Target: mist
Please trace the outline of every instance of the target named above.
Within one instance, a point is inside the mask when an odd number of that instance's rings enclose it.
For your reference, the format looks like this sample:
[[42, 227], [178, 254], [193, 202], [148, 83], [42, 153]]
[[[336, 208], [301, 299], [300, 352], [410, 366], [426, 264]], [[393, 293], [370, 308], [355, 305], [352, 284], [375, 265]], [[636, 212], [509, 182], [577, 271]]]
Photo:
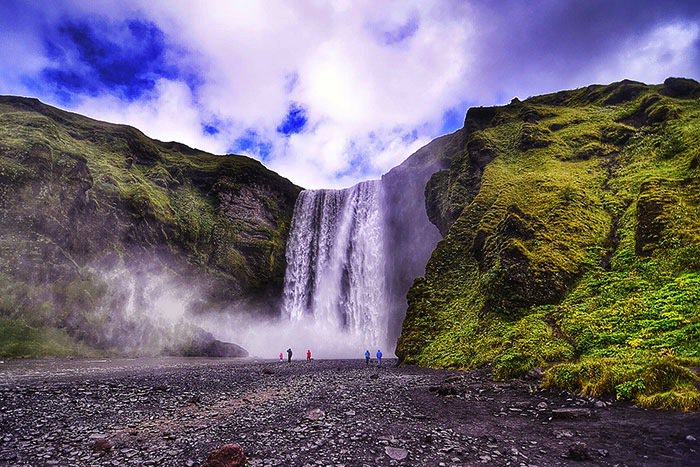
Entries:
[[222, 341], [237, 343], [246, 349], [252, 357], [261, 358], [278, 359], [281, 351], [285, 361], [287, 357], [286, 350], [292, 348], [294, 355], [293, 359], [306, 359], [306, 350], [311, 350], [313, 359], [339, 358], [363, 358], [365, 350], [369, 350], [373, 356], [378, 348], [387, 356], [393, 355], [394, 348], [390, 349], [377, 343], [367, 340], [365, 336], [350, 333], [330, 323], [317, 321], [311, 316], [299, 321], [291, 321], [283, 318], [262, 320], [250, 315], [216, 314], [197, 318], [196, 323]]

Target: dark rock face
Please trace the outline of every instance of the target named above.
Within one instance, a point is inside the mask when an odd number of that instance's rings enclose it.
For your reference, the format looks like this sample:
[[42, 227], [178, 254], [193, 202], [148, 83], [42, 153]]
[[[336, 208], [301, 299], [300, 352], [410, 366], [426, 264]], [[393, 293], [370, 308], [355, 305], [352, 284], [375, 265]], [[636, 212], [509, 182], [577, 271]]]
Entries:
[[679, 78], [669, 77], [664, 82], [664, 88], [661, 92], [667, 96], [679, 98], [697, 98], [700, 94], [700, 84], [696, 80], [684, 78]]
[[434, 173], [447, 167], [454, 148], [460, 144], [461, 133], [457, 132], [437, 139], [418, 151], [382, 177], [382, 189], [386, 238], [385, 243], [388, 261], [386, 282], [389, 289], [387, 294], [390, 298], [389, 309], [389, 331], [388, 336], [391, 341], [398, 337], [407, 306], [406, 294], [415, 279], [425, 273], [425, 265], [440, 237], [440, 233], [430, 221], [426, 212], [426, 203], [424, 195], [427, 182]]
[[[430, 221], [436, 225], [443, 236], [447, 233], [448, 229], [461, 213], [465, 205], [469, 203], [478, 193], [484, 168], [492, 161], [495, 156], [494, 152], [487, 141], [463, 130], [461, 134], [461, 144], [452, 148], [450, 168], [436, 173], [431, 177], [425, 190], [426, 205]], [[467, 117], [468, 127], [474, 131], [484, 124], [482, 120], [470, 122], [471, 115], [468, 111]], [[483, 110], [475, 114], [479, 117], [484, 118], [481, 112], [486, 113], [487, 118], [492, 112]]]

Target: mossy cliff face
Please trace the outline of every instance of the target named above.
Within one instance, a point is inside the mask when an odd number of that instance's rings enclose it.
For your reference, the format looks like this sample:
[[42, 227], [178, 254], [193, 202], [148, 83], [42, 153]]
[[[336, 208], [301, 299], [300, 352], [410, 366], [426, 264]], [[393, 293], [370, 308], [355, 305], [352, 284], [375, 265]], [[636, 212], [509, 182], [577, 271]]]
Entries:
[[423, 365], [470, 368], [492, 363], [496, 378], [518, 377], [536, 368], [544, 369], [544, 385], [574, 390], [589, 395], [611, 394], [646, 405], [690, 409], [700, 409], [699, 380], [692, 370], [700, 364], [700, 85], [693, 80], [671, 79], [655, 87], [628, 81], [530, 98], [501, 107], [470, 109], [465, 122], [463, 148], [453, 154], [450, 168], [435, 174], [426, 187], [427, 214], [444, 235], [428, 264], [425, 278], [416, 281], [408, 294], [409, 307], [396, 352], [402, 360]]
[[[66, 330], [70, 336], [99, 347], [109, 347], [126, 338], [138, 341], [137, 332], [147, 334], [149, 329], [133, 329], [133, 323], [102, 330], [103, 324], [118, 318], [109, 311], [123, 309], [130, 293], [113, 289], [119, 282], [118, 271], [129, 271], [129, 278], [141, 291], [150, 278], [167, 276], [175, 289], [197, 292], [198, 299], [191, 312], [244, 303], [261, 313], [274, 313], [285, 271], [285, 245], [295, 199], [301, 189], [251, 159], [241, 156], [215, 156], [178, 144], [151, 140], [134, 128], [104, 123], [49, 107], [33, 99], [0, 96], [0, 318], [18, 320], [30, 325], [54, 327]], [[153, 311], [141, 308], [145, 319]]]

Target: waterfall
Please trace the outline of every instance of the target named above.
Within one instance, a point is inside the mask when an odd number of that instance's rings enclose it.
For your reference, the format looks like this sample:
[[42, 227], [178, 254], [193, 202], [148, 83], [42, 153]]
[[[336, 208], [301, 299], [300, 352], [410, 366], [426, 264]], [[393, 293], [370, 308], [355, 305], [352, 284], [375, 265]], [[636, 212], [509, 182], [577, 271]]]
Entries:
[[283, 317], [295, 322], [304, 323], [324, 329], [340, 330], [347, 339], [361, 347], [358, 356], [364, 348], [385, 348], [388, 322], [385, 277], [385, 263], [381, 193], [381, 181], [365, 181], [345, 190], [304, 190], [299, 196], [296, 203], [286, 252], [287, 266], [284, 285]]

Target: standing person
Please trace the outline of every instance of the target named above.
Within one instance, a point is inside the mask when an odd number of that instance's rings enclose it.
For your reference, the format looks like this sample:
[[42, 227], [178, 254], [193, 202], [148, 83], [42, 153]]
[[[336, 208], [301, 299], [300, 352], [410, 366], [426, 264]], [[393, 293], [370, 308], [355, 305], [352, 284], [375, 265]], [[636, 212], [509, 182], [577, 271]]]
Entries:
[[364, 355], [366, 363], [366, 366], [368, 366], [370, 362], [370, 353], [367, 349]]
[[381, 366], [382, 360], [382, 354], [381, 350], [378, 349], [376, 355], [378, 362], [378, 366]]
[[310, 361], [311, 359], [311, 353], [310, 349], [308, 350], [307, 351], [307, 361]]
[[283, 362], [283, 352], [280, 352], [279, 354], [279, 358], [280, 362]]
[[291, 348], [288, 348], [287, 351], [288, 359], [288, 363], [291, 363], [292, 355], [293, 353]]

